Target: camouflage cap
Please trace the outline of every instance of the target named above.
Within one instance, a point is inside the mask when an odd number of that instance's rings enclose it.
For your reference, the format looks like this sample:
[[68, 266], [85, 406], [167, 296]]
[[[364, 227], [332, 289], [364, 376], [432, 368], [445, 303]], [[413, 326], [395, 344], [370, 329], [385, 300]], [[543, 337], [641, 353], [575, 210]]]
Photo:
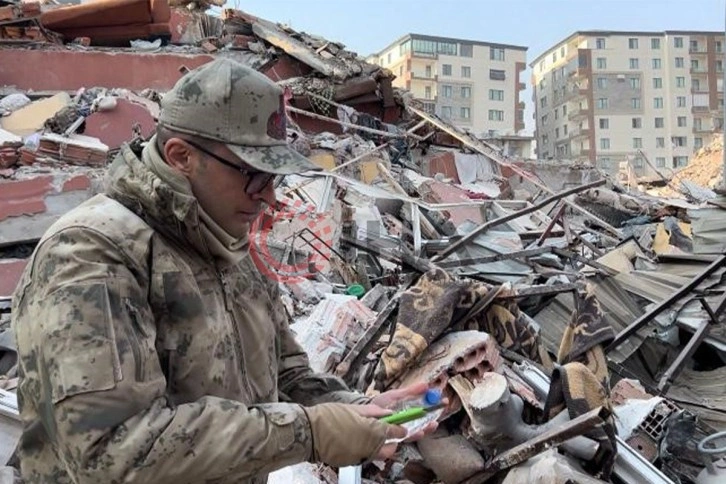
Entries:
[[278, 174], [292, 174], [321, 168], [287, 146], [286, 113], [282, 89], [258, 71], [230, 59], [219, 58], [187, 73], [162, 97], [159, 123], [174, 130], [225, 143], [230, 150], [247, 164], [260, 171]]

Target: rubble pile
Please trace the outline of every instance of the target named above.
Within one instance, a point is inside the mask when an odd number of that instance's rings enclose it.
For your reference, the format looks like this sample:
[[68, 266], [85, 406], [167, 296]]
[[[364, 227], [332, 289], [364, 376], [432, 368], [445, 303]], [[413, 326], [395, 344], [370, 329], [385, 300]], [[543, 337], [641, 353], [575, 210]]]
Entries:
[[[115, 61], [129, 55], [137, 69], [132, 77], [117, 68], [114, 81], [96, 75], [81, 88], [71, 83], [43, 91], [7, 86], [0, 91], [0, 270], [0, 385], [0, 403], [9, 402], [2, 431], [13, 444], [2, 457], [7, 465], [19, 432], [13, 392], [17, 382], [13, 337], [9, 330], [11, 295], [32, 245], [56, 218], [100, 189], [105, 166], [124, 143], [146, 143], [153, 133], [161, 96], [185, 70], [223, 55], [255, 67], [284, 87], [290, 145], [324, 169], [319, 176], [289, 176], [277, 187], [279, 204], [262, 214], [252, 228], [251, 255], [260, 271], [279, 283], [292, 326], [316, 370], [336, 374], [354, 388], [369, 395], [421, 381], [441, 391], [449, 403], [432, 416], [440, 422], [438, 433], [416, 444], [404, 443], [394, 459], [341, 471], [304, 464], [271, 475], [271, 482], [355, 482], [357, 476], [376, 482], [416, 483], [549, 482], [695, 482], [720, 470], [698, 446], [707, 437], [726, 429], [725, 365], [726, 331], [721, 317], [726, 305], [726, 217], [715, 197], [663, 198], [624, 188], [592, 167], [537, 163], [504, 156], [499, 148], [421, 110], [408, 93], [391, 88], [392, 73], [365, 62], [339, 44], [228, 8], [219, 19], [197, 11], [209, 4], [181, 2], [178, 9], [152, 1], [111, 0], [68, 7], [44, 5], [57, 23], [39, 21], [64, 37], [66, 53]], [[153, 21], [128, 29], [119, 13], [143, 11]], [[43, 52], [56, 52], [55, 40], [47, 40]], [[711, 147], [696, 160], [717, 156]], [[187, 19], [171, 30], [168, 19]], [[5, 0], [17, 17], [19, 4]], [[172, 72], [157, 67], [168, 60]]]

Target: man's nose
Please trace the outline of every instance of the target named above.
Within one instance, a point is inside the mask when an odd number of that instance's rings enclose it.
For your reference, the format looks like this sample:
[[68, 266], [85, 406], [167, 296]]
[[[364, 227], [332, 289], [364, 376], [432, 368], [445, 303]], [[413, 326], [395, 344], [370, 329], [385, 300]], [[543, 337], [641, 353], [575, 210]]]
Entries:
[[275, 189], [273, 181], [269, 182], [260, 192], [253, 194], [251, 198], [254, 200], [261, 200], [269, 206], [274, 207], [276, 206], [276, 198]]

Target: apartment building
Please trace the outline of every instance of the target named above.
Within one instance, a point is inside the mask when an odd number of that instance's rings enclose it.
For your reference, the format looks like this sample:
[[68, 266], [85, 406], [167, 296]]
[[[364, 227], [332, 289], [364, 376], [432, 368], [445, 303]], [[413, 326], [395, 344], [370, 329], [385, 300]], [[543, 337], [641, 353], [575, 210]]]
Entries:
[[584, 31], [574, 33], [531, 62], [538, 156], [543, 159], [554, 158], [589, 161], [614, 175], [628, 169], [638, 177], [653, 178], [686, 165], [690, 156], [723, 129], [723, 63], [724, 33], [683, 31], [643, 32]]
[[520, 92], [527, 87], [520, 79], [520, 75], [526, 68], [526, 47], [485, 42], [414, 34], [408, 34], [390, 44], [380, 52], [371, 56], [369, 61], [389, 69], [397, 76], [393, 86], [407, 89], [421, 102], [425, 110], [449, 120], [455, 125], [480, 137], [515, 135], [524, 128], [524, 104], [520, 99]]

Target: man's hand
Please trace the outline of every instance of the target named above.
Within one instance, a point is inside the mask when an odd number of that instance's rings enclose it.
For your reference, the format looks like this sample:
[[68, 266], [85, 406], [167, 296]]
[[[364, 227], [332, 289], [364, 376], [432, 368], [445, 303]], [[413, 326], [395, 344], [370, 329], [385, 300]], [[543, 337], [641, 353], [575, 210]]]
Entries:
[[[421, 398], [429, 388], [426, 383], [422, 382], [410, 386], [385, 392], [373, 398], [366, 407], [375, 407], [385, 409], [389, 409], [394, 407], [399, 403], [406, 400]], [[408, 436], [405, 441], [408, 442], [415, 442], [432, 433], [438, 428], [438, 422], [432, 422], [421, 430]], [[381, 451], [393, 445], [393, 449], [391, 456], [394, 454], [396, 449], [395, 444], [389, 444], [384, 446]], [[449, 403], [444, 399], [443, 404]], [[379, 416], [384, 416], [388, 414], [383, 414]]]

